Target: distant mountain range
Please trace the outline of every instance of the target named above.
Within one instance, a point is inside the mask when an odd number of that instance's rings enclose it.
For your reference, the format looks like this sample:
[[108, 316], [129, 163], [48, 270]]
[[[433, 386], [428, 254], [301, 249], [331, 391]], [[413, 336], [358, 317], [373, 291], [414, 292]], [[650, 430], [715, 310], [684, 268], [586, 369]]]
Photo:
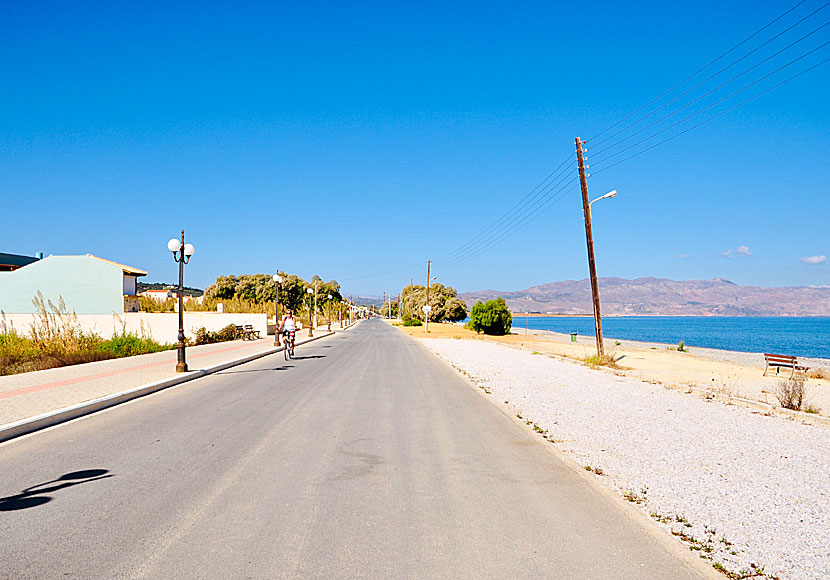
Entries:
[[[764, 287], [742, 286], [725, 279], [673, 281], [669, 279], [648, 277], [631, 280], [619, 278], [600, 278], [599, 285], [602, 313], [610, 315], [678, 315], [701, 316], [710, 315], [733, 316], [830, 316], [830, 287]], [[471, 307], [479, 300], [484, 301], [498, 297], [504, 298], [512, 312], [560, 314], [592, 314], [591, 286], [588, 278], [582, 280], [555, 282], [516, 291], [498, 291], [490, 290], [463, 293], [459, 296]]]

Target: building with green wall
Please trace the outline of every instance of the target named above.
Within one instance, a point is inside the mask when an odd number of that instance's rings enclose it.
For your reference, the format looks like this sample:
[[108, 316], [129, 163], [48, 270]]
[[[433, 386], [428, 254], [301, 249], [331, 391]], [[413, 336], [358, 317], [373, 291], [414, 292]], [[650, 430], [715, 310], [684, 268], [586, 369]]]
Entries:
[[20, 267], [13, 271], [0, 271], [0, 312], [6, 314], [33, 313], [37, 311], [33, 301], [40, 291], [46, 304], [50, 301], [57, 305], [62, 297], [68, 311], [80, 314], [116, 314], [138, 311], [138, 299], [136, 291], [136, 281], [138, 277], [145, 276], [147, 272], [87, 254], [78, 256], [49, 256]]

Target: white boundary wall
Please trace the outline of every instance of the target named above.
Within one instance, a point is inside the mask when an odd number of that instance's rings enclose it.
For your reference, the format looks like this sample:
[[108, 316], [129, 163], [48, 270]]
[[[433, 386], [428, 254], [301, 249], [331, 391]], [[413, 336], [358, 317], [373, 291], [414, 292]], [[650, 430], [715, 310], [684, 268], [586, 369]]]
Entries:
[[[97, 333], [106, 340], [115, 333], [123, 330], [152, 338], [161, 343], [176, 343], [178, 331], [178, 313], [126, 313], [122, 314], [77, 314], [78, 322], [84, 331]], [[184, 329], [186, 337], [192, 337], [198, 328], [203, 327], [211, 331], [217, 331], [230, 324], [239, 325], [249, 324], [264, 337], [267, 329], [267, 314], [243, 314], [204, 312], [186, 312], [184, 314]], [[1, 313], [0, 318], [0, 332], [13, 329], [22, 334], [28, 334], [34, 318], [34, 314], [13, 314]]]

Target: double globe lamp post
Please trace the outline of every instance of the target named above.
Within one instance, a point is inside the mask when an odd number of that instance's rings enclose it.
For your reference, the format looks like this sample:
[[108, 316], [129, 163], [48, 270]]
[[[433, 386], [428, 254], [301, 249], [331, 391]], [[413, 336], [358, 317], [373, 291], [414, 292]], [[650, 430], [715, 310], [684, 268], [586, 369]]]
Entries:
[[185, 358], [185, 338], [183, 326], [183, 283], [184, 265], [188, 263], [195, 251], [194, 245], [189, 244], [185, 244], [184, 229], [181, 232], [181, 240], [174, 238], [169, 240], [167, 248], [172, 252], [174, 260], [179, 264], [178, 312], [179, 325], [178, 334], [176, 372], [187, 372], [188, 369]]
[[275, 314], [275, 322], [274, 333], [275, 337], [274, 342], [274, 346], [280, 346], [279, 329], [280, 324], [279, 311], [279, 294], [280, 286], [284, 279], [278, 274], [273, 275], [273, 280], [276, 284]]
[[314, 323], [313, 325], [312, 310], [312, 294], [314, 294], [314, 290], [309, 287], [307, 291], [309, 298], [309, 331], [308, 336], [313, 338], [313, 329]]

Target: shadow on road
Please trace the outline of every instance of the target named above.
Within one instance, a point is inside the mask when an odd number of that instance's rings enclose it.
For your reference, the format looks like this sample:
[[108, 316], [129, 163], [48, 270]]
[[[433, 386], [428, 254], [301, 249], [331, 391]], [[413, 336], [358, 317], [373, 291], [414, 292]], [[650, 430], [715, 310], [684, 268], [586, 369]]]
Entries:
[[[65, 474], [54, 480], [35, 485], [24, 490], [19, 494], [0, 498], [0, 511], [15, 511], [39, 506], [52, 501], [52, 497], [45, 495], [65, 488], [102, 479], [113, 477], [106, 469], [90, 469]], [[58, 484], [51, 487], [44, 487], [52, 484]]]
[[325, 358], [326, 355], [309, 355], [305, 356], [296, 356], [292, 357], [292, 360], [299, 360], [314, 359]]

